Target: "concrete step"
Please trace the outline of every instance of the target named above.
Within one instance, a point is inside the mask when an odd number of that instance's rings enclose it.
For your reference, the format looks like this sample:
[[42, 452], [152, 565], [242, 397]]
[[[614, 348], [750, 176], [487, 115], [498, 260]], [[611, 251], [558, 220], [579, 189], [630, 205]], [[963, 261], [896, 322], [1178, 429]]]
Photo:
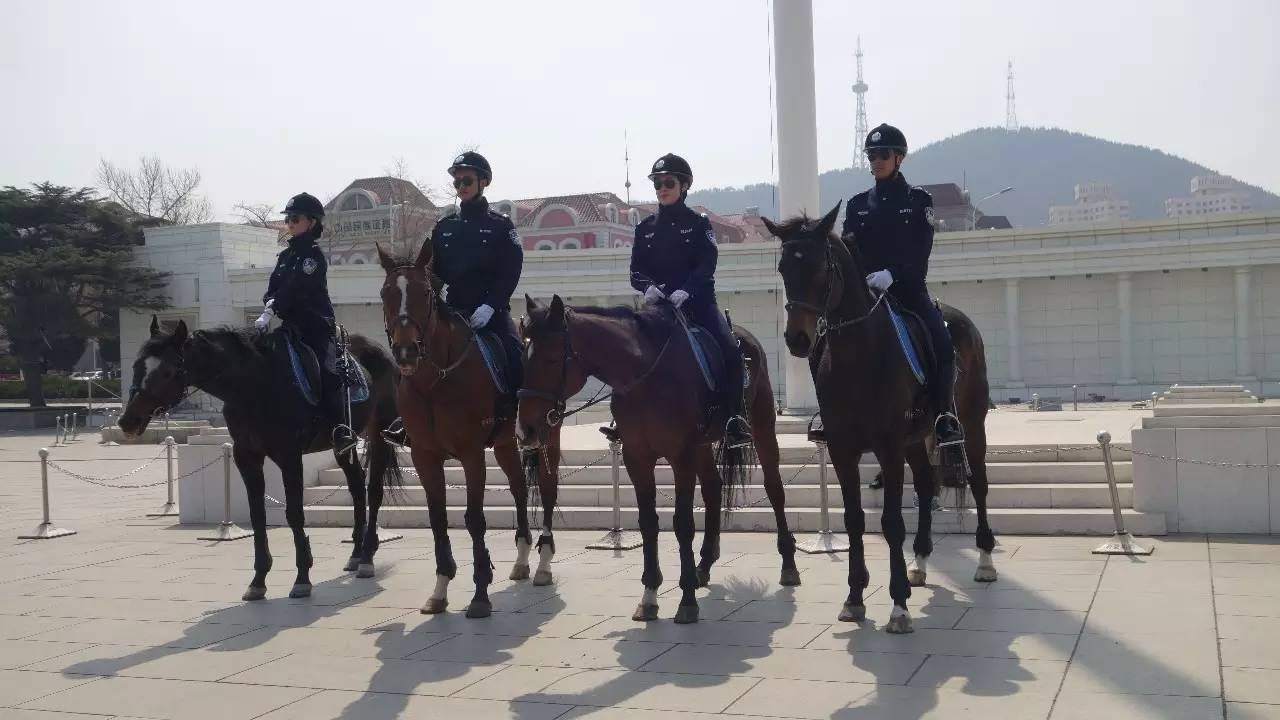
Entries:
[[[992, 463], [986, 467], [990, 486], [1009, 484], [1050, 484], [1073, 483], [1106, 485], [1105, 466], [1100, 462], [1062, 462], [1054, 463], [1032, 462]], [[588, 467], [564, 465], [560, 467], [560, 487], [578, 485], [609, 485], [612, 481], [612, 466], [606, 463]], [[787, 464], [779, 467], [783, 483], [818, 484], [821, 469], [816, 465]], [[320, 471], [320, 485], [345, 485], [345, 478], [339, 468]], [[1117, 482], [1126, 483], [1132, 481], [1132, 461], [1125, 460], [1114, 462]], [[465, 483], [464, 471], [459, 467], [447, 467], [445, 471], [447, 483], [461, 485]], [[672, 485], [673, 474], [669, 466], [660, 466], [655, 469], [655, 480], [662, 485]], [[485, 482], [491, 486], [505, 486], [505, 480], [497, 468], [490, 465]], [[866, 483], [880, 470], [877, 464], [864, 464], [859, 467], [859, 476]], [[415, 474], [405, 467], [406, 485], [415, 487], [419, 485]], [[837, 479], [833, 469], [828, 466], [828, 481], [834, 489], [837, 485]], [[761, 483], [763, 476], [757, 467], [752, 474], [752, 482]], [[629, 485], [629, 479], [623, 467], [620, 476], [624, 485]], [[905, 467], [905, 477], [909, 483], [911, 478], [910, 467]]]
[[1280, 427], [1280, 414], [1251, 415], [1222, 415], [1200, 416], [1191, 415], [1143, 418], [1142, 429], [1173, 428], [1214, 428], [1227, 429]]
[[1250, 404], [1202, 405], [1181, 406], [1177, 405], [1158, 405], [1153, 411], [1153, 417], [1157, 418], [1168, 417], [1194, 417], [1217, 416], [1229, 417], [1240, 416], [1272, 415], [1280, 413], [1280, 406], [1273, 404], [1265, 404], [1254, 403]]
[[[993, 509], [988, 512], [991, 528], [998, 534], [1052, 535], [1063, 534], [1108, 535], [1114, 532], [1113, 511], [1100, 509]], [[612, 523], [611, 509], [566, 506], [557, 509], [556, 526], [562, 529], [607, 529]], [[774, 516], [770, 508], [750, 508], [730, 513], [721, 527], [727, 531], [775, 532]], [[932, 513], [934, 533], [972, 533], [976, 527], [976, 511], [969, 510]], [[387, 528], [427, 527], [427, 514], [419, 507], [384, 507], [379, 516], [380, 525]], [[1122, 510], [1126, 529], [1136, 535], [1162, 535], [1167, 532], [1163, 513]], [[310, 526], [351, 527], [352, 511], [350, 506], [307, 508], [306, 521]], [[787, 510], [788, 526], [795, 533], [812, 533], [820, 528], [820, 512], [815, 509], [800, 508]], [[508, 508], [485, 508], [489, 528], [515, 528], [515, 512]], [[446, 510], [450, 528], [463, 528], [465, 507], [450, 505]], [[867, 532], [878, 534], [880, 526], [880, 509], [870, 508], [865, 512]], [[624, 508], [621, 513], [623, 528], [638, 529], [636, 510]], [[666, 533], [672, 529], [672, 509], [658, 508], [660, 528]], [[908, 531], [915, 532], [919, 512], [910, 510], [902, 512]], [[273, 508], [267, 519], [271, 524], [284, 524], [283, 511]], [[829, 518], [835, 530], [842, 529], [842, 516], [837, 513]], [[704, 514], [696, 511], [695, 518], [699, 530], [703, 527]], [[662, 542], [675, 542], [668, 536]]]
[[1229, 396], [1207, 395], [1198, 397], [1176, 396], [1167, 396], [1160, 399], [1158, 405], [1201, 405], [1206, 404], [1210, 405], [1225, 404], [1259, 404], [1254, 396]]
[[[991, 486], [988, 495], [988, 508], [1110, 508], [1109, 488], [1103, 483], [1061, 483], [1056, 484], [1008, 484]], [[560, 487], [557, 501], [560, 506], [601, 508], [612, 508], [612, 485], [579, 485]], [[303, 501], [309, 506], [349, 506], [351, 501], [345, 485], [307, 487]], [[820, 486], [812, 484], [791, 484], [784, 489], [787, 508], [803, 509], [820, 507]], [[737, 503], [751, 507], [769, 508], [768, 499], [763, 485], [748, 485]], [[388, 506], [416, 507], [425, 512], [426, 497], [422, 487], [407, 487], [401, 500], [388, 503]], [[486, 494], [486, 507], [509, 508], [514, 504], [506, 487], [490, 487]], [[883, 491], [872, 491], [863, 486], [861, 496], [863, 508], [883, 507]], [[446, 490], [446, 505], [466, 505], [465, 487], [452, 486]], [[625, 485], [620, 492], [620, 503], [625, 508], [634, 508], [636, 504], [634, 491]], [[673, 490], [663, 487], [656, 500], [659, 507], [674, 507]], [[1132, 507], [1132, 484], [1118, 484], [1122, 507]], [[843, 508], [843, 499], [838, 487], [829, 487], [828, 498], [830, 508]], [[904, 494], [903, 507], [912, 507], [913, 492], [909, 488]], [[946, 490], [942, 496], [944, 503], [954, 505], [954, 490]], [[695, 502], [701, 504], [701, 494], [695, 494]], [[971, 494], [965, 501], [972, 507], [973, 502]]]

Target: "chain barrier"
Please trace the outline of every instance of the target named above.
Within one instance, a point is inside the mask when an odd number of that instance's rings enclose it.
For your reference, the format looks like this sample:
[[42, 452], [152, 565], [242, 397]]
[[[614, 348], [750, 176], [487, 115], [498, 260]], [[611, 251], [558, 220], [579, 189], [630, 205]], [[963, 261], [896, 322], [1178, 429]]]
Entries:
[[[818, 457], [819, 451], [815, 450], [813, 454], [796, 470], [790, 478], [783, 482], [782, 487], [785, 488], [791, 485], [803, 472], [806, 469], [812, 465], [814, 460]], [[757, 506], [768, 500], [768, 495], [766, 493], [754, 501], [746, 505], [739, 505], [731, 507], [721, 508], [726, 511], [735, 511], [752, 508]], [[674, 504], [676, 502], [675, 498], [661, 489], [656, 489], [657, 493]], [[705, 510], [705, 505], [695, 505], [694, 511], [701, 511]]]
[[[146, 463], [118, 476], [107, 478], [97, 478], [81, 474], [64, 467], [52, 460], [47, 461], [49, 466], [72, 478], [94, 485], [114, 489], [143, 489], [161, 486], [168, 483], [169, 479], [162, 480], [157, 482], [134, 485], [121, 485], [113, 484], [114, 482], [134, 475], [158, 461], [166, 453], [162, 450], [160, 454]], [[173, 477], [174, 481], [181, 480], [192, 476], [223, 460], [220, 456], [207, 463], [186, 473]]]
[[1280, 464], [1252, 463], [1236, 463], [1221, 461], [1192, 459], [1163, 455], [1132, 449], [1128, 451], [1136, 455], [1164, 461], [1171, 461], [1177, 463], [1199, 465], [1231, 469], [1280, 469]]

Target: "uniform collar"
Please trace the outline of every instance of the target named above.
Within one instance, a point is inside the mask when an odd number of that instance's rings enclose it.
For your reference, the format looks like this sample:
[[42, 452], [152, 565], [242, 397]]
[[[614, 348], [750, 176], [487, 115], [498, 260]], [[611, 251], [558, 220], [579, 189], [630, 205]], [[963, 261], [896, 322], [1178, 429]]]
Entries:
[[659, 205], [657, 215], [660, 220], [671, 221], [688, 214], [692, 212], [683, 201], [679, 201], [669, 206]]
[[460, 214], [465, 217], [472, 218], [487, 214], [489, 205], [487, 200], [483, 195], [479, 195], [472, 200], [460, 204]]
[[288, 241], [290, 248], [297, 250], [303, 249], [315, 243], [316, 237], [312, 231], [308, 230], [306, 232], [290, 237]]
[[893, 178], [883, 181], [877, 180], [874, 190], [878, 197], [885, 198], [893, 198], [905, 196], [910, 187], [902, 173], [898, 171]]

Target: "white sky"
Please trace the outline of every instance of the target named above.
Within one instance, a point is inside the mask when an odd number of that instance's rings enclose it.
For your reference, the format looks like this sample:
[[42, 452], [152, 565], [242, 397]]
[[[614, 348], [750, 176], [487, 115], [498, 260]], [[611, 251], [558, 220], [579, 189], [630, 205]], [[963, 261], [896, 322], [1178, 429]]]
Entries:
[[[623, 130], [629, 130], [635, 198], [649, 198], [644, 172], [654, 157], [672, 150], [691, 160], [699, 187], [757, 182], [771, 178], [767, 0], [614, 1], [496, 0], [341, 2], [32, 2], [0, 0], [0, 186], [46, 180], [69, 185], [91, 184], [100, 157], [131, 165], [144, 153], [177, 167], [198, 167], [218, 215], [228, 218], [236, 201], [282, 203], [303, 189], [328, 199], [355, 177], [380, 174], [400, 155], [423, 180], [443, 186], [445, 166], [462, 146], [476, 145], [495, 165], [494, 199], [597, 190], [623, 191]], [[1273, 0], [1078, 0], [1074, 2], [814, 0], [820, 166], [823, 170], [849, 165], [853, 143], [853, 38], [863, 35], [870, 125], [888, 121], [904, 129], [914, 148], [977, 126], [1004, 124], [1005, 61], [1015, 61], [1019, 118], [1024, 126], [1053, 126], [1175, 153], [1266, 188], [1280, 192], [1280, 42], [1280, 3]]]

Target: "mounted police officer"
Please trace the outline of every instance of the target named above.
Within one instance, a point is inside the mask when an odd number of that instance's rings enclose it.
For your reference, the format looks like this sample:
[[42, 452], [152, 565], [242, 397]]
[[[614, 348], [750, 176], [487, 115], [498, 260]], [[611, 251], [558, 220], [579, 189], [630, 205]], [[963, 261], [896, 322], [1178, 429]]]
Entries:
[[854, 196], [847, 204], [843, 232], [844, 241], [857, 247], [868, 271], [867, 282], [876, 292], [888, 292], [904, 307], [921, 317], [930, 335], [937, 363], [930, 387], [933, 404], [940, 412], [934, 424], [938, 443], [942, 447], [963, 443], [962, 429], [951, 411], [954, 376], [954, 354], [952, 341], [941, 314], [929, 295], [925, 282], [934, 235], [932, 198], [924, 189], [909, 185], [899, 169], [909, 149], [904, 134], [893, 126], [883, 124], [870, 131], [865, 142], [865, 149], [875, 180], [874, 188]]
[[327, 286], [327, 261], [317, 242], [323, 232], [324, 205], [316, 197], [304, 192], [291, 198], [282, 212], [290, 236], [287, 247], [280, 253], [263, 299], [264, 311], [254, 324], [259, 333], [266, 333], [272, 317], [279, 317], [285, 327], [295, 333], [315, 354], [320, 366], [322, 411], [334, 426], [334, 451], [339, 454], [349, 451], [354, 444], [354, 438], [346, 424], [345, 399], [340, 392], [341, 384], [337, 369], [337, 350], [335, 338], [336, 321]]
[[666, 301], [685, 311], [691, 321], [709, 331], [719, 344], [726, 366], [722, 399], [728, 418], [724, 438], [729, 445], [740, 445], [750, 440], [749, 430], [742, 414], [743, 384], [743, 357], [726, 319], [717, 306], [714, 290], [714, 278], [718, 257], [717, 243], [711, 224], [705, 216], [691, 210], [684, 202], [693, 179], [690, 164], [680, 156], [668, 153], [655, 161], [648, 176], [653, 182], [659, 205], [657, 213], [647, 217], [636, 226], [630, 266], [632, 287], [644, 295], [646, 305]]
[[446, 302], [466, 318], [471, 328], [493, 332], [501, 338], [507, 355], [509, 390], [512, 403], [522, 382], [522, 346], [510, 312], [510, 299], [521, 276], [523, 261], [522, 241], [508, 216], [489, 209], [484, 192], [493, 179], [489, 161], [477, 152], [469, 151], [458, 155], [448, 169], [459, 203], [457, 210], [439, 220], [431, 234], [435, 272], [447, 286]]

